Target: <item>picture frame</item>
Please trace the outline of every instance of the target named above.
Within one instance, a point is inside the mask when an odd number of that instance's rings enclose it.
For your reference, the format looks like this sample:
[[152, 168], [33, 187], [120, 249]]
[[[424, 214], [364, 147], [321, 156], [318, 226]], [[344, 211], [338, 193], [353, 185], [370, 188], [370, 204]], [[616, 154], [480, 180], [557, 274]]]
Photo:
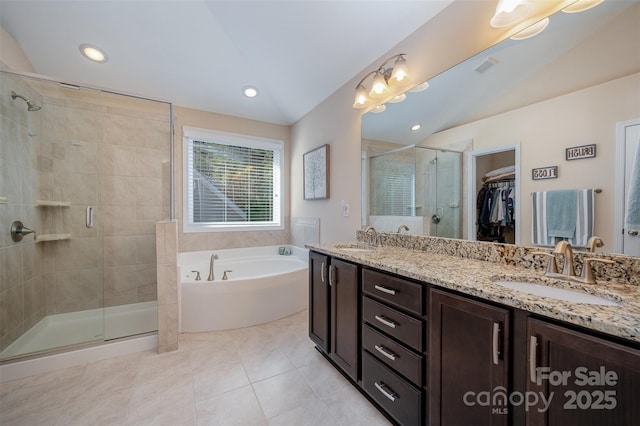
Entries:
[[308, 152], [303, 155], [303, 196], [304, 200], [309, 200], [328, 199], [330, 195], [330, 148], [329, 144], [325, 144]]

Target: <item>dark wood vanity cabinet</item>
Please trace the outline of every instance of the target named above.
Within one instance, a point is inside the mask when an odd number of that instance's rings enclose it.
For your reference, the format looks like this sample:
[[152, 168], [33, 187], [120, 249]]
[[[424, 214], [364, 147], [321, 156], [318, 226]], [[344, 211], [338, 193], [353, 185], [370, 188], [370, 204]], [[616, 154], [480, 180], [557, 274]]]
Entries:
[[316, 345], [326, 353], [329, 353], [330, 347], [330, 288], [328, 280], [329, 262], [329, 256], [310, 251], [309, 258], [309, 337]]
[[329, 268], [329, 281], [331, 289], [331, 345], [330, 356], [354, 381], [358, 380], [360, 342], [359, 309], [358, 265], [332, 258]]
[[509, 387], [509, 311], [501, 308], [442, 291], [431, 289], [430, 296], [429, 383], [428, 382], [430, 423], [434, 425], [508, 425], [508, 410], [505, 405], [504, 410], [484, 404], [483, 395], [492, 395], [501, 387], [507, 394]]
[[355, 381], [358, 379], [360, 342], [360, 331], [358, 269], [357, 265], [327, 256], [310, 250], [309, 257], [309, 280], [310, 288], [309, 295], [310, 299], [309, 308], [309, 336], [323, 352], [329, 356], [341, 369]]
[[339, 368], [395, 423], [408, 426], [419, 425], [631, 425], [640, 424], [640, 344], [611, 338], [561, 322], [540, 318], [530, 313], [352, 263], [310, 251], [310, 337], [335, 365]]
[[424, 387], [426, 375], [424, 356], [426, 340], [426, 322], [424, 318], [426, 303], [426, 286], [421, 284], [369, 269], [362, 268], [362, 387], [366, 393], [382, 407], [391, 418], [403, 425], [424, 425], [426, 416], [425, 408]]
[[527, 394], [531, 395], [531, 402], [535, 394], [538, 403], [526, 410], [527, 425], [637, 425], [640, 421], [640, 350], [609, 341], [541, 320], [529, 318], [527, 322]]

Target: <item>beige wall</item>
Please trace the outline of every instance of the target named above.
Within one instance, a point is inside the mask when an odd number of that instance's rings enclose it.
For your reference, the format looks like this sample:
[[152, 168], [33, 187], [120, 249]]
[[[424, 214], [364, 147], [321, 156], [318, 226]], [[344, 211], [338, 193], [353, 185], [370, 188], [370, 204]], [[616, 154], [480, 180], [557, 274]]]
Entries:
[[[474, 151], [517, 143], [521, 144], [520, 158], [521, 166], [520, 195], [521, 217], [521, 245], [531, 245], [531, 192], [558, 189], [601, 188], [603, 192], [596, 195], [595, 208], [596, 212], [595, 231], [604, 241], [609, 252], [613, 248], [614, 218], [614, 176], [616, 133], [616, 123], [640, 117], [640, 73], [592, 87], [442, 132], [433, 136], [427, 140], [428, 145], [441, 146], [456, 140], [472, 138]], [[587, 144], [597, 144], [597, 158], [565, 161], [565, 148]], [[535, 181], [531, 180], [531, 168], [557, 166], [559, 177], [555, 179]]]
[[0, 27], [0, 64], [5, 67], [11, 70], [18, 71], [35, 73], [35, 70], [30, 62], [16, 41], [4, 28]]
[[[355, 86], [365, 73], [376, 68], [388, 56], [402, 52], [406, 53], [412, 80], [416, 84], [426, 80], [513, 34], [517, 29], [506, 31], [491, 29], [487, 24], [495, 11], [495, 3], [488, 1], [459, 1], [454, 2], [441, 13], [396, 46], [360, 74], [352, 79], [299, 121], [292, 126], [291, 175], [291, 211], [293, 216], [320, 216], [321, 242], [351, 240], [355, 238], [355, 231], [361, 227], [361, 196], [360, 137], [361, 115], [364, 111], [352, 108]], [[302, 183], [302, 157], [304, 153], [326, 143], [331, 144], [330, 199], [326, 200], [304, 201]], [[342, 200], [350, 204], [350, 217], [342, 217]], [[564, 6], [562, 2], [543, 12], [546, 16]]]
[[285, 230], [267, 231], [211, 232], [195, 233], [183, 233], [183, 126], [187, 126], [280, 140], [285, 143], [285, 168], [284, 187], [288, 188], [290, 180], [290, 127], [234, 117], [176, 106], [174, 110], [175, 120], [175, 176], [176, 198], [176, 215], [178, 219], [178, 228], [179, 248], [180, 252], [242, 247], [277, 245], [289, 244], [290, 240], [290, 230], [289, 226], [290, 198], [288, 193], [285, 189], [285, 205], [284, 209], [285, 223]]

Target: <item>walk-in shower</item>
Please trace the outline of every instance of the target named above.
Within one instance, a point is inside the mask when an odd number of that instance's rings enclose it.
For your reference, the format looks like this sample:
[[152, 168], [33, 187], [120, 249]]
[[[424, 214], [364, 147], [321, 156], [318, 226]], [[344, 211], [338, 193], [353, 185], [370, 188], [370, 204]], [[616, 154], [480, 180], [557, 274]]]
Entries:
[[462, 198], [462, 153], [411, 145], [370, 156], [366, 168], [368, 170], [369, 224], [381, 231], [395, 232], [402, 223], [408, 225], [413, 234], [458, 238], [462, 236], [461, 202]]
[[[171, 104], [89, 88], [85, 88], [6, 71], [0, 71], [0, 179], [0, 361], [19, 360], [34, 354], [44, 354], [157, 331], [157, 303], [155, 223], [171, 217]], [[18, 98], [27, 104], [28, 113]]]

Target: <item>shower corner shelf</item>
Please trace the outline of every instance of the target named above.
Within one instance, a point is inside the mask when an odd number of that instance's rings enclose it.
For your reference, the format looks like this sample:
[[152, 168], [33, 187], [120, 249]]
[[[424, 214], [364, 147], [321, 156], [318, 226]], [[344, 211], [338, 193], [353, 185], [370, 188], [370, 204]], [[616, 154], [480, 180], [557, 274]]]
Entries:
[[71, 234], [44, 234], [36, 237], [35, 241], [36, 243], [52, 241], [67, 240], [71, 239]]
[[0, 204], [8, 204], [9, 202], [9, 200], [5, 197], [0, 197]]
[[38, 207], [68, 207], [70, 206], [70, 202], [66, 201], [62, 201], [40, 200], [36, 200], [35, 202], [35, 206]]

